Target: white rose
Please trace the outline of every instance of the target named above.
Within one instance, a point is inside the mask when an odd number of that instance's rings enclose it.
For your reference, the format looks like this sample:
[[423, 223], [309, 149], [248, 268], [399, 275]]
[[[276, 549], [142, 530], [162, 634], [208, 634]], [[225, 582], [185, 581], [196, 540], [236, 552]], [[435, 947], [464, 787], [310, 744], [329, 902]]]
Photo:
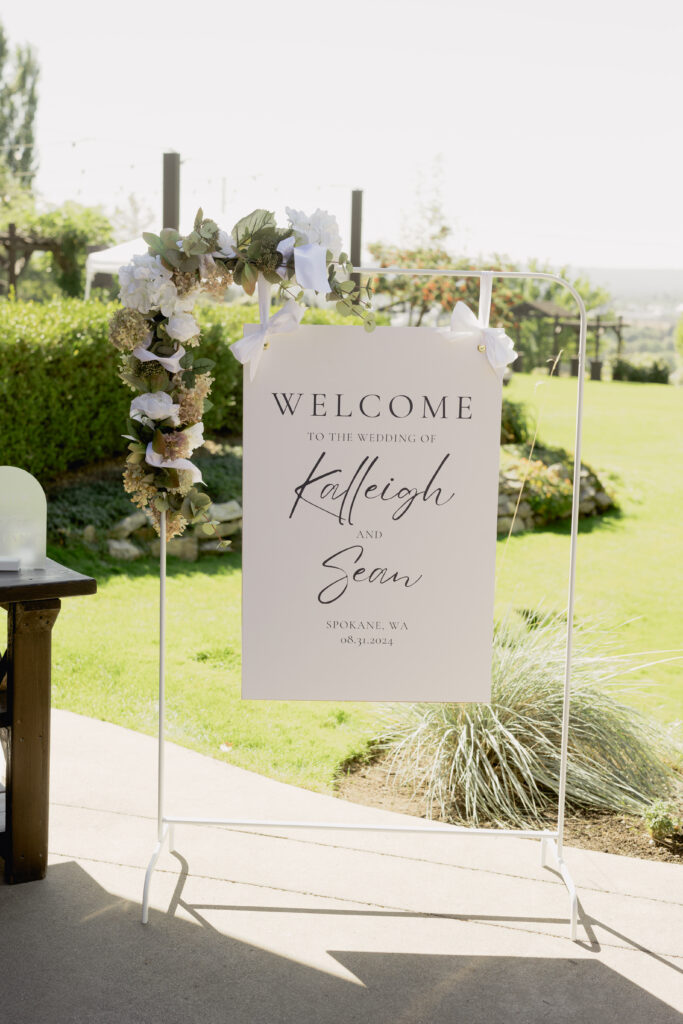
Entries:
[[166, 328], [168, 336], [180, 342], [185, 342], [195, 337], [199, 334], [199, 328], [194, 318], [190, 313], [184, 312], [177, 312], [172, 315], [169, 320]]
[[311, 243], [320, 245], [324, 250], [331, 250], [334, 261], [338, 259], [342, 249], [342, 243], [338, 225], [335, 217], [326, 211], [318, 209], [311, 215], [306, 215], [303, 211], [299, 211], [292, 208], [286, 208], [286, 212], [293, 229], [299, 238], [302, 244]]
[[155, 296], [157, 305], [163, 316], [168, 317], [172, 316], [176, 311], [178, 307], [179, 297], [174, 283], [169, 280], [160, 285]]
[[157, 391], [140, 395], [132, 400], [130, 410], [131, 418], [147, 425], [151, 425], [150, 421], [170, 419], [175, 427], [179, 424], [179, 405], [173, 403], [171, 396], [167, 392]]

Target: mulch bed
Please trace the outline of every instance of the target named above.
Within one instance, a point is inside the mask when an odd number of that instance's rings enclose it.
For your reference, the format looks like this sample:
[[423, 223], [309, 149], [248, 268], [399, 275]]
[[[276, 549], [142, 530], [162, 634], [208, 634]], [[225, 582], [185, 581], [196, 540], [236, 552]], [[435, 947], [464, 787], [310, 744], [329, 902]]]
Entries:
[[[565, 821], [565, 845], [603, 852], [664, 862], [683, 864], [683, 835], [677, 837], [670, 843], [654, 843], [640, 817], [615, 813], [591, 812], [567, 817]], [[369, 764], [358, 765], [339, 779], [336, 792], [339, 797], [356, 803], [425, 818], [425, 798], [405, 787], [399, 787], [393, 780], [385, 763], [381, 759]]]

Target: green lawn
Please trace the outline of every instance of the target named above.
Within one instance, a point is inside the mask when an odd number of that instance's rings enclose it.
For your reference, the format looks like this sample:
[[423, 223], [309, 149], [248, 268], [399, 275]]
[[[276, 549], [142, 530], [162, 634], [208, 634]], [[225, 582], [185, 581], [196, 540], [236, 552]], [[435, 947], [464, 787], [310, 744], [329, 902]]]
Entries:
[[[618, 628], [615, 635], [624, 652], [682, 650], [683, 644], [683, 391], [670, 386], [614, 382], [586, 382], [582, 455], [616, 491], [622, 514], [581, 523], [577, 560], [576, 619]], [[499, 543], [498, 610], [508, 603], [527, 608], [541, 601], [550, 609], [566, 607], [569, 547], [568, 529], [511, 537], [507, 551]], [[540, 410], [539, 436], [547, 443], [573, 448], [576, 395], [576, 380], [517, 375], [506, 390], [511, 398], [526, 401], [531, 409]], [[631, 679], [642, 686], [644, 693], [627, 698], [668, 721], [683, 718], [683, 661], [679, 659], [632, 674]], [[671, 656], [643, 654], [643, 662]]]
[[[362, 750], [373, 733], [375, 720], [371, 706], [322, 702], [248, 701], [240, 700], [240, 611], [241, 589], [240, 555], [230, 553], [217, 559], [189, 565], [170, 557], [167, 590], [167, 736], [175, 741], [231, 763], [311, 789], [328, 790], [338, 764]], [[53, 705], [150, 733], [156, 732], [158, 664], [158, 577], [155, 564], [136, 564], [118, 572], [83, 550], [65, 558], [65, 552], [53, 548], [49, 554], [99, 578], [97, 595], [64, 600], [53, 638]], [[220, 751], [221, 743], [230, 746], [229, 752]]]
[[[681, 429], [683, 394], [673, 387], [620, 383], [587, 383], [583, 458], [615, 485], [623, 514], [583, 523], [579, 541], [576, 612], [578, 619], [614, 627], [623, 652], [682, 648], [683, 573]], [[377, 728], [376, 705], [240, 701], [240, 562], [238, 553], [190, 565], [169, 559], [167, 684], [169, 737], [200, 751], [261, 773], [314, 789], [329, 789], [338, 763], [361, 750]], [[66, 599], [54, 633], [53, 704], [151, 733], [156, 729], [158, 581], [155, 563], [112, 564], [83, 549], [52, 549], [51, 555], [99, 578], [97, 596]], [[569, 539], [567, 526], [499, 542], [497, 607], [563, 609], [566, 603]], [[507, 394], [542, 409], [539, 435], [546, 443], [572, 446], [576, 381], [521, 375], [511, 383]], [[634, 677], [650, 687], [647, 695], [628, 697], [667, 720], [683, 717], [683, 661], [654, 666]]]

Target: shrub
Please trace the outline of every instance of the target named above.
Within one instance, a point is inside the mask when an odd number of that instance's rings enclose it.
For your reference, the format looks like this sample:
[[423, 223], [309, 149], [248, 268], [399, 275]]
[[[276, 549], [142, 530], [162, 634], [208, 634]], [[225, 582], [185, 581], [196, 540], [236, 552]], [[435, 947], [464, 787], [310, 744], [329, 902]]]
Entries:
[[[403, 704], [391, 709], [387, 743], [398, 782], [409, 782], [424, 795], [429, 816], [436, 810], [443, 819], [458, 822], [521, 827], [542, 822], [556, 808], [559, 782], [566, 633], [565, 617], [526, 612], [520, 622], [511, 616], [497, 626], [494, 637], [491, 704]], [[614, 698], [606, 683], [627, 666], [598, 631], [575, 630], [569, 729], [569, 752], [566, 796], [568, 810], [597, 809], [640, 813], [654, 798], [672, 790], [675, 773], [669, 760], [671, 740], [658, 725]]]
[[504, 397], [502, 401], [501, 428], [501, 444], [523, 444], [531, 439], [531, 431], [527, 410], [524, 404], [516, 402]]
[[647, 827], [653, 839], [659, 842], [672, 837], [674, 833], [683, 827], [681, 819], [673, 802], [660, 800], [653, 802], [643, 815]]
[[669, 382], [670, 368], [666, 361], [662, 359], [656, 359], [649, 363], [635, 363], [618, 356], [612, 363], [612, 379], [616, 381], [623, 381], [667, 384]]
[[[71, 467], [124, 454], [126, 442], [122, 439], [132, 393], [117, 379], [118, 354], [108, 340], [108, 321], [117, 305], [66, 298], [44, 304], [1, 301], [2, 334], [0, 338], [0, 462], [21, 467], [47, 482]], [[201, 354], [215, 361], [215, 382], [211, 396], [213, 407], [206, 415], [207, 436], [218, 432], [238, 435], [242, 426], [242, 368], [229, 351], [229, 345], [241, 336], [243, 323], [257, 320], [257, 305], [202, 305], [197, 313], [203, 336]], [[303, 322], [343, 324], [351, 321], [325, 309], [311, 309], [306, 312]]]

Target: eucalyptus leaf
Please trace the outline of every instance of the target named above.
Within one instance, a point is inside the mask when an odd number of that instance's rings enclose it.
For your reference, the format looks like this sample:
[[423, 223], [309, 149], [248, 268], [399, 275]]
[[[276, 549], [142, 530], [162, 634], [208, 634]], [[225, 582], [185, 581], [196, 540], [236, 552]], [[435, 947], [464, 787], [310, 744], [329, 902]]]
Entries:
[[145, 232], [142, 236], [144, 241], [146, 241], [150, 250], [152, 250], [155, 254], [162, 255], [164, 254], [165, 248], [160, 238], [154, 234]]
[[170, 248], [177, 247], [176, 242], [182, 238], [178, 231], [172, 228], [164, 228], [160, 233], [160, 238], [165, 247]]

